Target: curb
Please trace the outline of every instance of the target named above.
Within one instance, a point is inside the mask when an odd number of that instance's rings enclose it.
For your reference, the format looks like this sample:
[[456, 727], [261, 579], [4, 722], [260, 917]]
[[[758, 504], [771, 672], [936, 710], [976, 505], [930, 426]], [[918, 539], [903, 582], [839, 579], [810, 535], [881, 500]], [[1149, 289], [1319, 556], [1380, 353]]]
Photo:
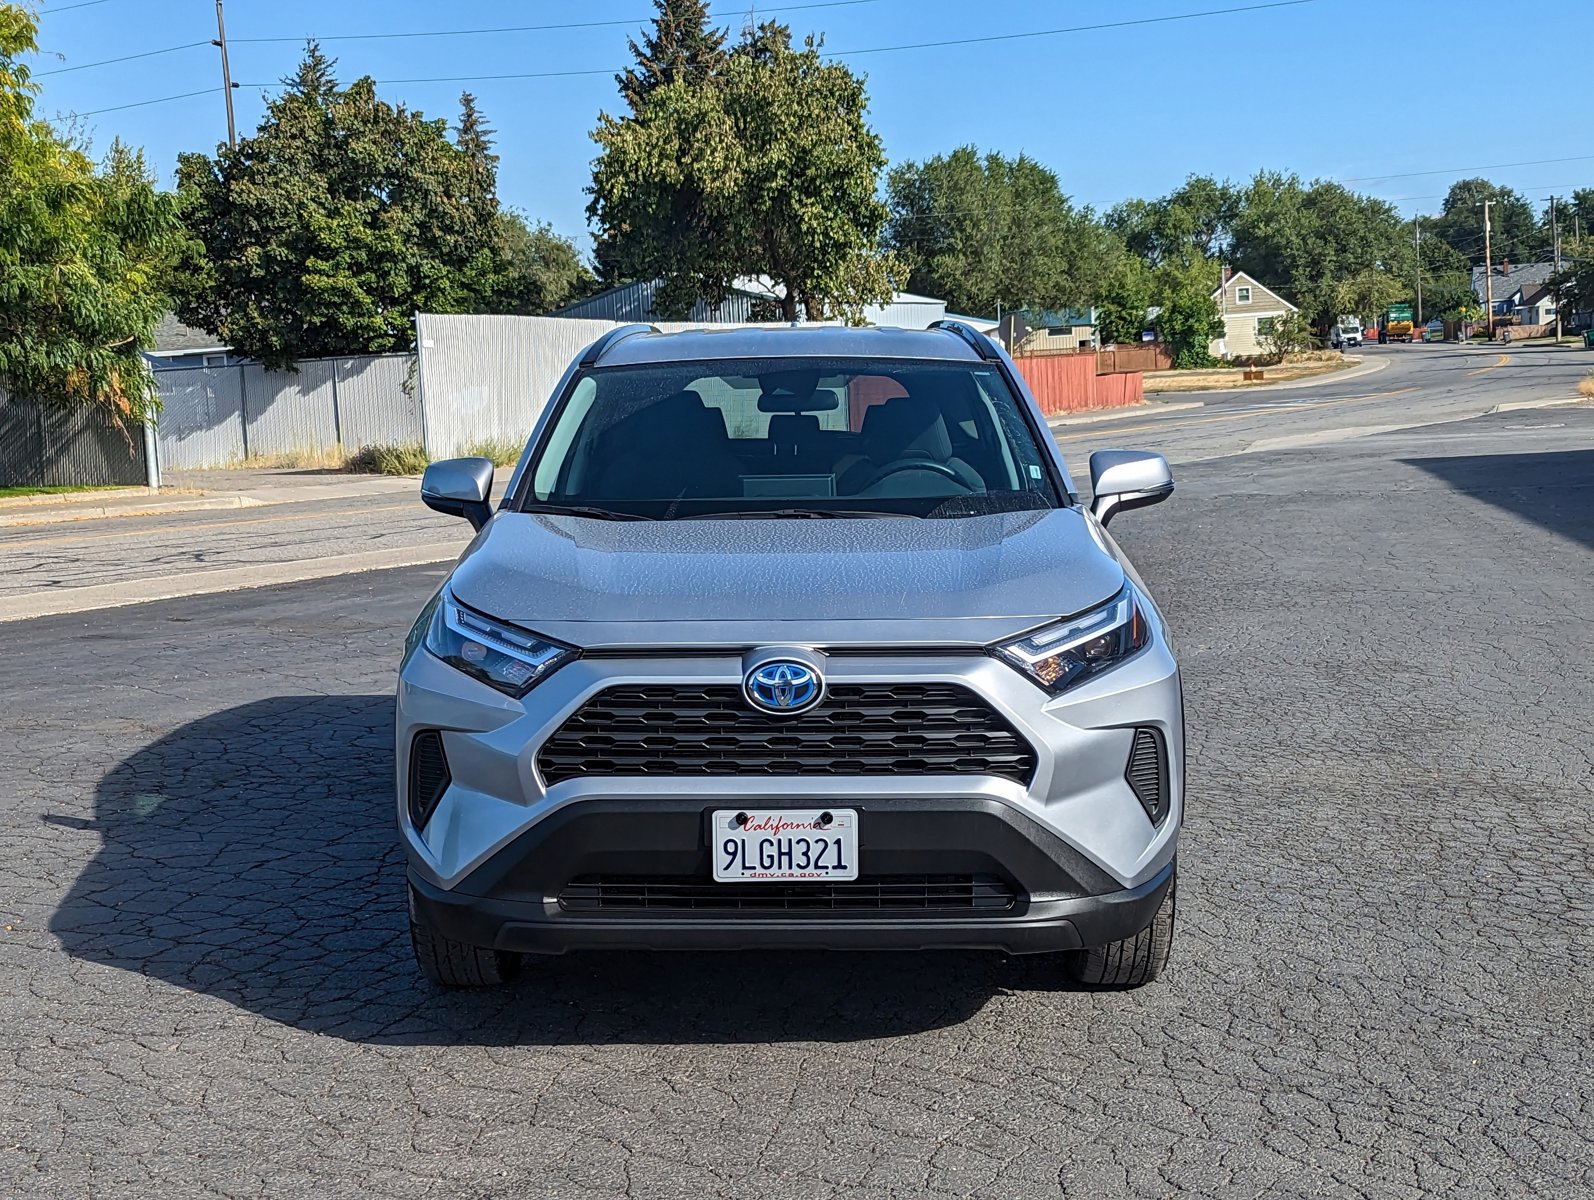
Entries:
[[1489, 409], [1483, 415], [1488, 415], [1589, 403], [1589, 399], [1581, 395], [1567, 398], [1551, 398], [1547, 399], [1504, 402]]
[[377, 570], [456, 561], [463, 546], [433, 544], [322, 558], [274, 563], [76, 588], [52, 589], [39, 594], [8, 597], [0, 601], [0, 623], [107, 609], [192, 596], [215, 594]]
[[1143, 417], [1158, 412], [1169, 412], [1204, 407], [1204, 401], [1189, 401], [1165, 403], [1157, 401], [1148, 401], [1141, 404], [1083, 413], [1067, 414], [1047, 419], [1048, 426], [1054, 429], [1066, 425], [1096, 422], [1121, 417]]
[[114, 488], [95, 488], [84, 492], [46, 493], [0, 498], [0, 511], [38, 506], [86, 504], [127, 498], [157, 496], [158, 490], [143, 486]]
[[32, 511], [16, 512], [0, 511], [0, 527], [11, 527], [70, 522], [104, 518], [144, 516], [193, 511], [251, 508], [267, 503], [249, 496], [230, 494], [217, 496], [164, 501], [141, 505], [99, 505], [79, 504], [70, 506], [64, 511], [41, 511], [45, 506], [37, 506]]

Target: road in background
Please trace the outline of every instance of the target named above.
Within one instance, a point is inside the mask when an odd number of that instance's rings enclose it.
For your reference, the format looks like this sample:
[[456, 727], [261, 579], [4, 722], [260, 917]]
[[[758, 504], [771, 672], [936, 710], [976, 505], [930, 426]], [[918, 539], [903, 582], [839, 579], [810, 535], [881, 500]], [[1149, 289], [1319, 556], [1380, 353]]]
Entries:
[[[391, 481], [397, 489], [342, 497], [335, 473], [303, 472], [296, 484], [315, 499], [231, 512], [196, 512], [0, 529], [0, 620], [11, 619], [402, 565], [452, 561], [470, 540], [469, 526], [423, 508], [412, 481]], [[1160, 451], [1177, 463], [1327, 442], [1393, 428], [1462, 419], [1507, 406], [1576, 399], [1576, 383], [1594, 368], [1594, 355], [1578, 349], [1531, 348], [1500, 352], [1431, 345], [1369, 348], [1368, 358], [1390, 364], [1374, 374], [1316, 384], [1176, 397], [1178, 404], [1199, 398], [1205, 407], [1161, 411], [1154, 405], [1127, 415], [1056, 427], [1080, 488], [1089, 488], [1086, 460], [1091, 449], [1121, 445]], [[241, 487], [238, 472], [216, 473], [217, 486]], [[289, 492], [293, 473], [275, 473], [278, 495]], [[186, 486], [203, 486], [206, 473], [190, 472], [181, 479]], [[375, 485], [350, 481], [351, 492]]]
[[0, 643], [0, 702], [10, 754], [0, 761], [0, 973], [6, 1063], [0, 1093], [0, 1194], [17, 1196], [556, 1197], [560, 1200], [1036, 1198], [1546, 1196], [1594, 1195], [1594, 925], [1589, 906], [1591, 626], [1594, 622], [1594, 409], [1518, 412], [1314, 447], [1182, 463], [1178, 495], [1112, 526], [1156, 591], [1181, 650], [1190, 719], [1190, 806], [1181, 855], [1179, 931], [1166, 979], [1130, 995], [1073, 991], [1051, 962], [960, 954], [577, 955], [535, 964], [526, 981], [502, 993], [444, 994], [419, 981], [410, 959], [392, 797], [392, 689], [403, 632], [442, 568], [416, 568], [16, 623]]

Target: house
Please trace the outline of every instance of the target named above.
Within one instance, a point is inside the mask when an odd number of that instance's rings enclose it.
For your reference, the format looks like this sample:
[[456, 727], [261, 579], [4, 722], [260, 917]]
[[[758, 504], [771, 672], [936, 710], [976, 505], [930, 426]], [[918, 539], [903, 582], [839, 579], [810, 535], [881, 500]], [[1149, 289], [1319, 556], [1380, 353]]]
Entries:
[[1280, 318], [1299, 311], [1295, 306], [1244, 272], [1236, 272], [1222, 285], [1211, 293], [1213, 301], [1218, 304], [1224, 325], [1224, 335], [1211, 343], [1210, 354], [1224, 358], [1257, 356], [1268, 352], [1262, 340], [1269, 332], [1274, 322]]
[[[780, 291], [768, 278], [747, 276], [734, 280], [721, 305], [712, 307], [700, 300], [686, 317], [686, 324], [739, 324], [771, 319], [771, 312], [778, 312]], [[641, 281], [616, 287], [546, 314], [554, 317], [596, 319], [624, 322], [660, 322], [652, 306], [661, 281]], [[921, 329], [947, 317], [945, 301], [899, 291], [887, 305], [865, 307], [864, 320], [869, 324]]]
[[215, 336], [200, 329], [182, 324], [173, 313], [167, 313], [156, 327], [154, 348], [145, 352], [145, 357], [153, 369], [233, 365], [244, 360]]
[[1018, 349], [1025, 353], [1044, 353], [1094, 348], [1097, 344], [1097, 310], [1092, 307], [1080, 309], [1069, 308], [1045, 311], [1025, 312], [1025, 321], [1031, 329], [1019, 343]]

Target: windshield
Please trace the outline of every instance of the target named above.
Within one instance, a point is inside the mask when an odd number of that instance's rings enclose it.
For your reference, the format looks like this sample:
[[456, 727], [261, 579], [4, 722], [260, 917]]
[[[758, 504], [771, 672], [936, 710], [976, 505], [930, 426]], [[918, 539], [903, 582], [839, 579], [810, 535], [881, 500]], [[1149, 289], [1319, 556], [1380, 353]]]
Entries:
[[994, 364], [859, 360], [781, 359], [656, 364], [594, 369], [576, 379], [537, 450], [516, 505], [523, 512], [567, 511], [586, 516], [641, 519], [704, 517], [840, 516], [966, 517], [993, 512], [1058, 507], [1059, 495], [1028, 420]]

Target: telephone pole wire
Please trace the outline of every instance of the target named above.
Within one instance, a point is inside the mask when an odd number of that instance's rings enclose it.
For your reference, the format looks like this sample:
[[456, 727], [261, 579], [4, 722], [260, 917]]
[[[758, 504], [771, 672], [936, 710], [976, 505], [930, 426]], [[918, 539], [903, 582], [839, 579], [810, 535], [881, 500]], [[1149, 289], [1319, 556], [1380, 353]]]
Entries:
[[218, 37], [211, 43], [219, 48], [226, 106], [229, 143], [229, 148], [236, 149], [236, 130], [232, 92], [235, 86], [231, 80], [223, 8], [223, 0], [216, 0], [216, 11], [218, 30]]

